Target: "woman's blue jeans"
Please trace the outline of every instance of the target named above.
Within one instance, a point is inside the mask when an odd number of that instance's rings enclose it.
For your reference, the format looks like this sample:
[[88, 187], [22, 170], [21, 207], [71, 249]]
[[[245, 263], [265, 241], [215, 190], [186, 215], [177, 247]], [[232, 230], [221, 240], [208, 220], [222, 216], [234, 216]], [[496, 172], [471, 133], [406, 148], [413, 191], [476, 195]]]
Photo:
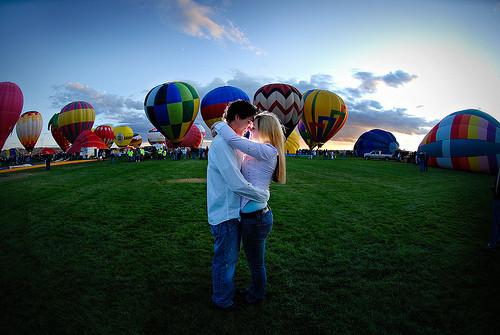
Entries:
[[214, 240], [214, 256], [212, 262], [212, 300], [215, 305], [222, 308], [226, 308], [232, 305], [235, 292], [234, 280], [233, 281], [240, 248], [240, 236], [239, 225], [240, 223], [238, 219], [232, 219], [210, 227]]
[[247, 291], [246, 298], [247, 302], [252, 303], [264, 299], [266, 292], [267, 277], [266, 273], [265, 258], [266, 239], [272, 229], [273, 221], [273, 215], [271, 209], [262, 215], [255, 218], [248, 218], [242, 217], [241, 224], [241, 234], [243, 245], [250, 270], [252, 278], [252, 283], [250, 287]]

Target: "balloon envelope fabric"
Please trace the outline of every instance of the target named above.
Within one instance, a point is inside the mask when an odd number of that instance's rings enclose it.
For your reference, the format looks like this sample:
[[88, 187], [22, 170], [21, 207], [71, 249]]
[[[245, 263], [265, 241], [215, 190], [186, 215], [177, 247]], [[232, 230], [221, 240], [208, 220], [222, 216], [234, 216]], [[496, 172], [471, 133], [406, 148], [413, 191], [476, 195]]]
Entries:
[[113, 129], [113, 130], [115, 137], [115, 142], [118, 147], [123, 148], [130, 144], [131, 140], [134, 135], [133, 129], [127, 126], [118, 126]]
[[304, 94], [302, 99], [303, 103], [303, 113], [302, 118], [308, 133], [310, 134], [312, 141], [317, 143], [319, 148], [335, 135], [344, 125], [348, 117], [348, 112], [347, 107], [342, 98], [336, 94], [327, 90], [314, 89], [308, 91]]
[[207, 93], [203, 98], [201, 104], [201, 113], [203, 118], [205, 122], [209, 128], [217, 121], [221, 120], [224, 112], [229, 103], [238, 100], [242, 100], [250, 102], [250, 100], [247, 94], [239, 88], [231, 86], [222, 86], [214, 89]]
[[288, 137], [285, 143], [285, 150], [286, 154], [296, 154], [296, 153], [300, 146], [300, 136], [298, 132], [296, 131], [292, 131], [292, 132]]
[[61, 149], [66, 152], [71, 145], [71, 143], [65, 138], [58, 125], [58, 121], [59, 113], [55, 113], [49, 121], [48, 126], [54, 139]]
[[174, 144], [168, 140], [165, 141], [166, 146], [170, 148], [175, 147], [182, 147], [199, 148], [203, 140], [203, 135], [199, 127], [195, 125], [194, 123], [184, 138], [181, 142]]
[[15, 83], [7, 82], [0, 82], [0, 150], [2, 149], [6, 140], [12, 131], [22, 111], [23, 105], [23, 94], [20, 88]]
[[129, 145], [134, 147], [139, 149], [142, 143], [142, 136], [140, 134], [136, 133], [135, 133], [132, 138], [129, 144]]
[[83, 101], [75, 101], [77, 102], [72, 102], [63, 107], [58, 118], [58, 126], [61, 131], [67, 140], [73, 143], [81, 132], [85, 130], [91, 130], [95, 119], [95, 110], [91, 104]]
[[193, 123], [198, 112], [200, 101], [198, 93], [194, 87], [184, 82], [172, 82], [159, 85], [150, 90], [145, 98], [144, 105], [145, 111], [150, 122], [168, 139], [174, 143], [180, 142], [184, 137]]
[[373, 129], [369, 131], [364, 133], [359, 137], [354, 146], [354, 152], [356, 156], [360, 157], [364, 157], [364, 154], [374, 150], [378, 150], [385, 154], [394, 154], [397, 149], [399, 149], [399, 144], [396, 139], [394, 135], [390, 132], [379, 129]]
[[114, 134], [113, 129], [110, 125], [101, 125], [96, 128], [95, 127], [94, 133], [110, 148], [114, 142], [114, 138], [115, 138]]
[[43, 122], [42, 117], [40, 113], [36, 111], [29, 111], [22, 114], [16, 125], [16, 131], [19, 139], [21, 143], [27, 150], [31, 152], [35, 146], [39, 138], [43, 126]]
[[162, 134], [155, 128], [154, 128], [148, 131], [148, 141], [151, 145], [156, 144], [160, 144], [165, 142], [165, 138], [163, 134]]
[[500, 124], [496, 119], [484, 112], [473, 109], [469, 109], [456, 112], [447, 116], [432, 128], [430, 132], [423, 139], [419, 147], [419, 151], [425, 152], [429, 157], [429, 165], [453, 169], [491, 173], [496, 173], [500, 164]]
[[302, 108], [301, 93], [294, 87], [290, 85], [281, 83], [275, 83], [262, 86], [255, 92], [253, 102], [255, 106], [264, 111], [268, 111], [276, 115], [284, 126], [286, 130], [285, 132], [286, 138], [290, 135], [301, 118], [303, 110]]
[[300, 120], [297, 126], [297, 129], [300, 135], [304, 141], [308, 146], [311, 151], [316, 145], [312, 139], [310, 135], [305, 127], [303, 120]]

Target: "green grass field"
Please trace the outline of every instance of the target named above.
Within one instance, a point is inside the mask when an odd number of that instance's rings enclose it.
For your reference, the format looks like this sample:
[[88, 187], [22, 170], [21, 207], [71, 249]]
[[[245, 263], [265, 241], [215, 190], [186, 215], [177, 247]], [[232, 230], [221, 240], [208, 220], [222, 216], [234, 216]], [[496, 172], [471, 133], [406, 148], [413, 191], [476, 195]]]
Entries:
[[[487, 175], [438, 169], [421, 174], [414, 164], [349, 159], [330, 161], [288, 158], [288, 184], [272, 186], [271, 204], [275, 219], [267, 250], [270, 299], [264, 305], [243, 307], [236, 312], [224, 313], [210, 308], [210, 278], [212, 242], [206, 215], [206, 184], [196, 178], [206, 178], [206, 161], [148, 161], [137, 164], [121, 162], [115, 165], [105, 162], [56, 167], [49, 171], [42, 170], [0, 175], [0, 238], [1, 333], [54, 334], [224, 333], [229, 334], [299, 333], [476, 334], [493, 334], [498, 327], [500, 295], [500, 251], [485, 251], [491, 218], [491, 188], [494, 178]], [[250, 277], [242, 251], [236, 275], [237, 287], [245, 287]]]

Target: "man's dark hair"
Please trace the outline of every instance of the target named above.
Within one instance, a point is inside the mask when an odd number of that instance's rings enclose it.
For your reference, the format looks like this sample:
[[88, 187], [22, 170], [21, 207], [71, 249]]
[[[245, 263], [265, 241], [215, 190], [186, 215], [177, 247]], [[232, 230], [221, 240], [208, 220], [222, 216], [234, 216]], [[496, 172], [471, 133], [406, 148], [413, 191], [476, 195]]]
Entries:
[[228, 123], [233, 121], [237, 115], [242, 119], [248, 118], [248, 117], [256, 115], [260, 110], [249, 102], [244, 100], [236, 100], [229, 104], [224, 114], [224, 118]]

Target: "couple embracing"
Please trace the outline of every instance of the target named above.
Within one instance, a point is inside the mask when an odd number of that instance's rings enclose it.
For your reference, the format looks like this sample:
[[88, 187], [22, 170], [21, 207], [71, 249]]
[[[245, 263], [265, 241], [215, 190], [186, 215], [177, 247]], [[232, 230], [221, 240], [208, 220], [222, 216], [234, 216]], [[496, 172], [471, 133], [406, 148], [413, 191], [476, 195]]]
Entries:
[[[242, 242], [252, 279], [251, 285], [243, 291], [245, 300], [249, 304], [259, 303], [265, 299], [266, 291], [265, 245], [266, 239], [272, 229], [273, 215], [268, 203], [270, 195], [269, 186], [272, 180], [285, 184], [286, 174], [284, 148], [285, 137], [281, 123], [275, 115], [267, 112], [261, 112], [249, 102], [239, 100], [230, 104], [225, 113], [225, 121], [216, 123], [212, 128], [217, 134], [211, 145], [208, 159], [207, 178], [207, 199], [208, 219], [214, 240], [214, 254], [212, 262], [212, 303], [219, 309], [230, 310], [235, 307], [235, 292], [234, 277], [240, 249]], [[251, 131], [251, 140], [242, 136], [247, 131]]]

